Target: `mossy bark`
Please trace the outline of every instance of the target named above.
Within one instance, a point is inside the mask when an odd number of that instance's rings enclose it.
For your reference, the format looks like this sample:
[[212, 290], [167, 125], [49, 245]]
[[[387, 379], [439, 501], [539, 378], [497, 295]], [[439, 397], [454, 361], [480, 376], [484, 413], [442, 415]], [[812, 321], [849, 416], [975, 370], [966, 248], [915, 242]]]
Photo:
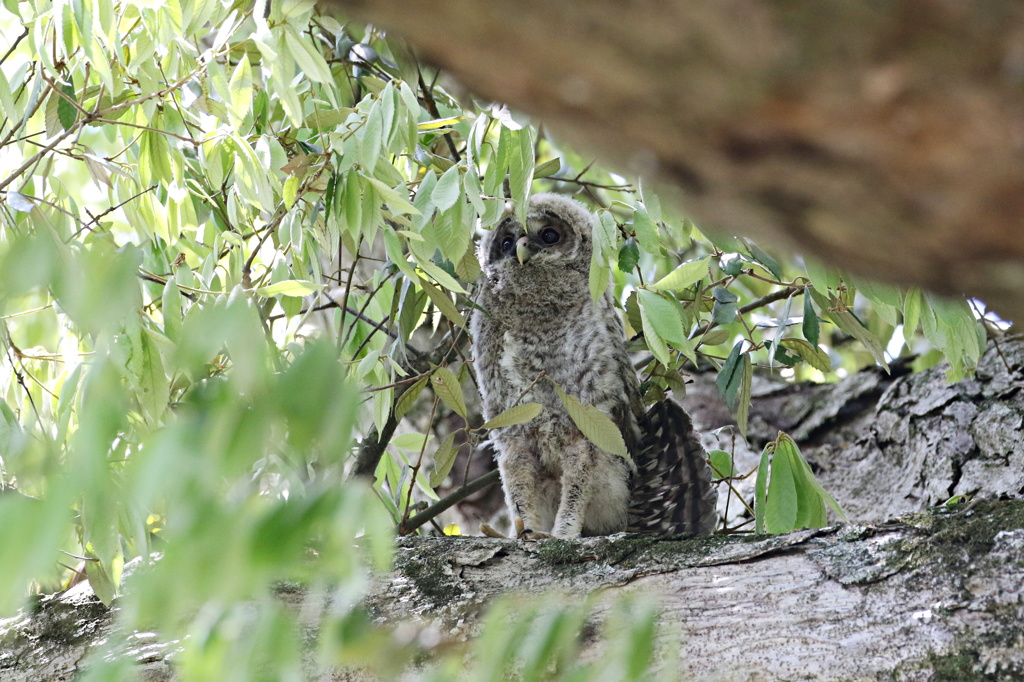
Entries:
[[[1017, 679], [1024, 673], [1024, 501], [991, 501], [932, 510], [881, 524], [809, 530], [773, 537], [711, 537], [687, 539], [617, 536], [570, 542], [555, 540], [528, 542], [482, 538], [410, 537], [399, 539], [394, 572], [376, 578], [366, 604], [377, 623], [409, 622], [439, 632], [442, 643], [472, 640], [478, 633], [482, 615], [495, 596], [510, 594], [538, 595], [551, 591], [582, 595], [599, 591], [608, 596], [640, 590], [657, 594], [664, 623], [671, 623], [684, 634], [677, 665], [692, 678], [748, 679], [903, 680]], [[0, 646], [0, 668], [4, 680], [53, 680], [71, 677], [88, 649], [106, 638], [123, 638], [141, 679], [171, 679], [174, 670], [163, 657], [174, 647], [132, 644], [131, 636], [111, 628], [109, 613], [80, 589], [75, 597], [44, 600], [32, 614], [5, 624]], [[318, 605], [304, 602], [324, 598], [290, 587], [285, 601], [303, 611], [317, 613]], [[345, 679], [343, 671], [318, 671], [318, 679]]]

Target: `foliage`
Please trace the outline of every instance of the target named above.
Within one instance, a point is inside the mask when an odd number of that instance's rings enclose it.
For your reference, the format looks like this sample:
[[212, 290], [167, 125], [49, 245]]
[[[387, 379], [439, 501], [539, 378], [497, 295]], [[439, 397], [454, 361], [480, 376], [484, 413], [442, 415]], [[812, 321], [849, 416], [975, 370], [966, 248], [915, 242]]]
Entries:
[[841, 519], [845, 520], [845, 515], [834, 498], [826, 492], [816, 480], [807, 462], [791, 437], [780, 432], [776, 440], [769, 443], [765, 446], [758, 469], [755, 493], [755, 516], [757, 533], [784, 533], [796, 529], [822, 527], [826, 525], [826, 506], [830, 507]]
[[[643, 368], [648, 400], [683, 391], [686, 363], [709, 361], [719, 372], [719, 384], [744, 431], [754, 367], [822, 381], [886, 359], [896, 329], [914, 345], [917, 330], [951, 361], [951, 380], [970, 372], [985, 340], [967, 304], [861, 282], [815, 264], [782, 263], [749, 241], [708, 235], [660, 201], [650, 187], [609, 173], [500, 106], [458, 101], [398, 43], [376, 31], [317, 14], [310, 0], [255, 5], [215, 1], [3, 0], [0, 21], [0, 347], [0, 541], [11, 560], [0, 563], [0, 610], [17, 607], [30, 584], [47, 591], [72, 578], [65, 564], [80, 562], [101, 597], [113, 599], [125, 560], [161, 551], [164, 559], [140, 569], [125, 612], [129, 621], [191, 632], [198, 645], [183, 659], [199, 679], [249, 660], [249, 647], [267, 641], [266, 656], [298, 663], [298, 643], [273, 636], [290, 616], [268, 606], [258, 622], [238, 605], [282, 578], [342, 587], [344, 599], [326, 625], [325, 659], [338, 661], [370, 639], [356, 605], [366, 565], [386, 566], [392, 531], [445, 481], [462, 483], [453, 469], [457, 436], [476, 442], [485, 428], [528, 420], [537, 408], [524, 404], [482, 426], [464, 389], [473, 372], [465, 356], [472, 285], [480, 270], [472, 246], [473, 229], [493, 226], [510, 196], [520, 213], [531, 191], [572, 191], [598, 211], [590, 289], [596, 297], [611, 279]], [[567, 395], [562, 400], [599, 435], [603, 414]], [[450, 412], [462, 417], [463, 428], [434, 438], [435, 419]], [[372, 489], [351, 472], [375, 474]], [[407, 433], [392, 437], [400, 420]]]

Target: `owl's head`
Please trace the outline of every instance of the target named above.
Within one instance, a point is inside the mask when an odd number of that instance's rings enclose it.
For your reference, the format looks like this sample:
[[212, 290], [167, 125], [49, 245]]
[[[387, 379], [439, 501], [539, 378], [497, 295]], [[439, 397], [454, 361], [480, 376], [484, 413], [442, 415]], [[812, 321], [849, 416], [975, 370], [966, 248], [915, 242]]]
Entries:
[[484, 272], [491, 277], [513, 272], [524, 276], [556, 268], [579, 270], [585, 275], [589, 271], [592, 249], [593, 214], [581, 204], [569, 198], [554, 194], [538, 194], [531, 197], [525, 227], [511, 211], [501, 219], [495, 228], [482, 239], [479, 253]]

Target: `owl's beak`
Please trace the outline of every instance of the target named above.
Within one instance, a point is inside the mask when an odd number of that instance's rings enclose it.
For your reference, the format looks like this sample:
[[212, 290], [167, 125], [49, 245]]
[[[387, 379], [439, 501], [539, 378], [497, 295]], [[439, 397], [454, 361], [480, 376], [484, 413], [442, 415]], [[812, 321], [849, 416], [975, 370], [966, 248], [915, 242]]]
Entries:
[[524, 236], [525, 237], [520, 237], [516, 244], [516, 252], [517, 258], [520, 264], [525, 264], [532, 255], [533, 252], [530, 248], [528, 238]]

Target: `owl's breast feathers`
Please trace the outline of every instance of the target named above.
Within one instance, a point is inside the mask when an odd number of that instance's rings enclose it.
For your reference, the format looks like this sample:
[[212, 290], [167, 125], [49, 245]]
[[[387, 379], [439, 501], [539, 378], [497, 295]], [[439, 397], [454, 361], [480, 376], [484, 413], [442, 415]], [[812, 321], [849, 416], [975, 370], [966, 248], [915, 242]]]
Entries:
[[[530, 200], [525, 225], [510, 213], [481, 241], [480, 252], [484, 275], [480, 282], [479, 310], [474, 311], [471, 322], [478, 379], [486, 420], [522, 402], [539, 402], [545, 410], [530, 422], [494, 430], [492, 434], [511, 513], [543, 531], [550, 529], [558, 537], [611, 533], [626, 528], [667, 533], [708, 532], [713, 528], [715, 492], [703, 450], [686, 413], [674, 402], [664, 399], [645, 412], [639, 382], [626, 350], [623, 323], [609, 292], [593, 303], [590, 293], [589, 277], [595, 217], [577, 202], [553, 195], [536, 195]], [[593, 448], [573, 423], [554, 390], [555, 384], [587, 405], [593, 405], [611, 418], [621, 432], [632, 462]]]
[[[520, 402], [537, 402], [544, 406], [544, 413], [532, 423], [535, 431], [544, 421], [548, 437], [557, 437], [562, 430], [577, 433], [554, 390], [552, 381], [585, 404], [597, 406], [617, 424], [632, 455], [639, 451], [639, 419], [644, 415], [638, 382], [625, 350], [623, 328], [609, 296], [604, 297], [594, 304], [586, 288], [584, 296], [567, 297], [557, 311], [549, 311], [542, 306], [528, 314], [521, 299], [513, 296], [493, 296], [484, 307], [489, 313], [485, 319], [473, 318], [479, 356], [493, 359], [487, 365], [478, 367], [485, 404], [485, 417], [490, 418]], [[551, 380], [538, 379], [542, 374]]]

